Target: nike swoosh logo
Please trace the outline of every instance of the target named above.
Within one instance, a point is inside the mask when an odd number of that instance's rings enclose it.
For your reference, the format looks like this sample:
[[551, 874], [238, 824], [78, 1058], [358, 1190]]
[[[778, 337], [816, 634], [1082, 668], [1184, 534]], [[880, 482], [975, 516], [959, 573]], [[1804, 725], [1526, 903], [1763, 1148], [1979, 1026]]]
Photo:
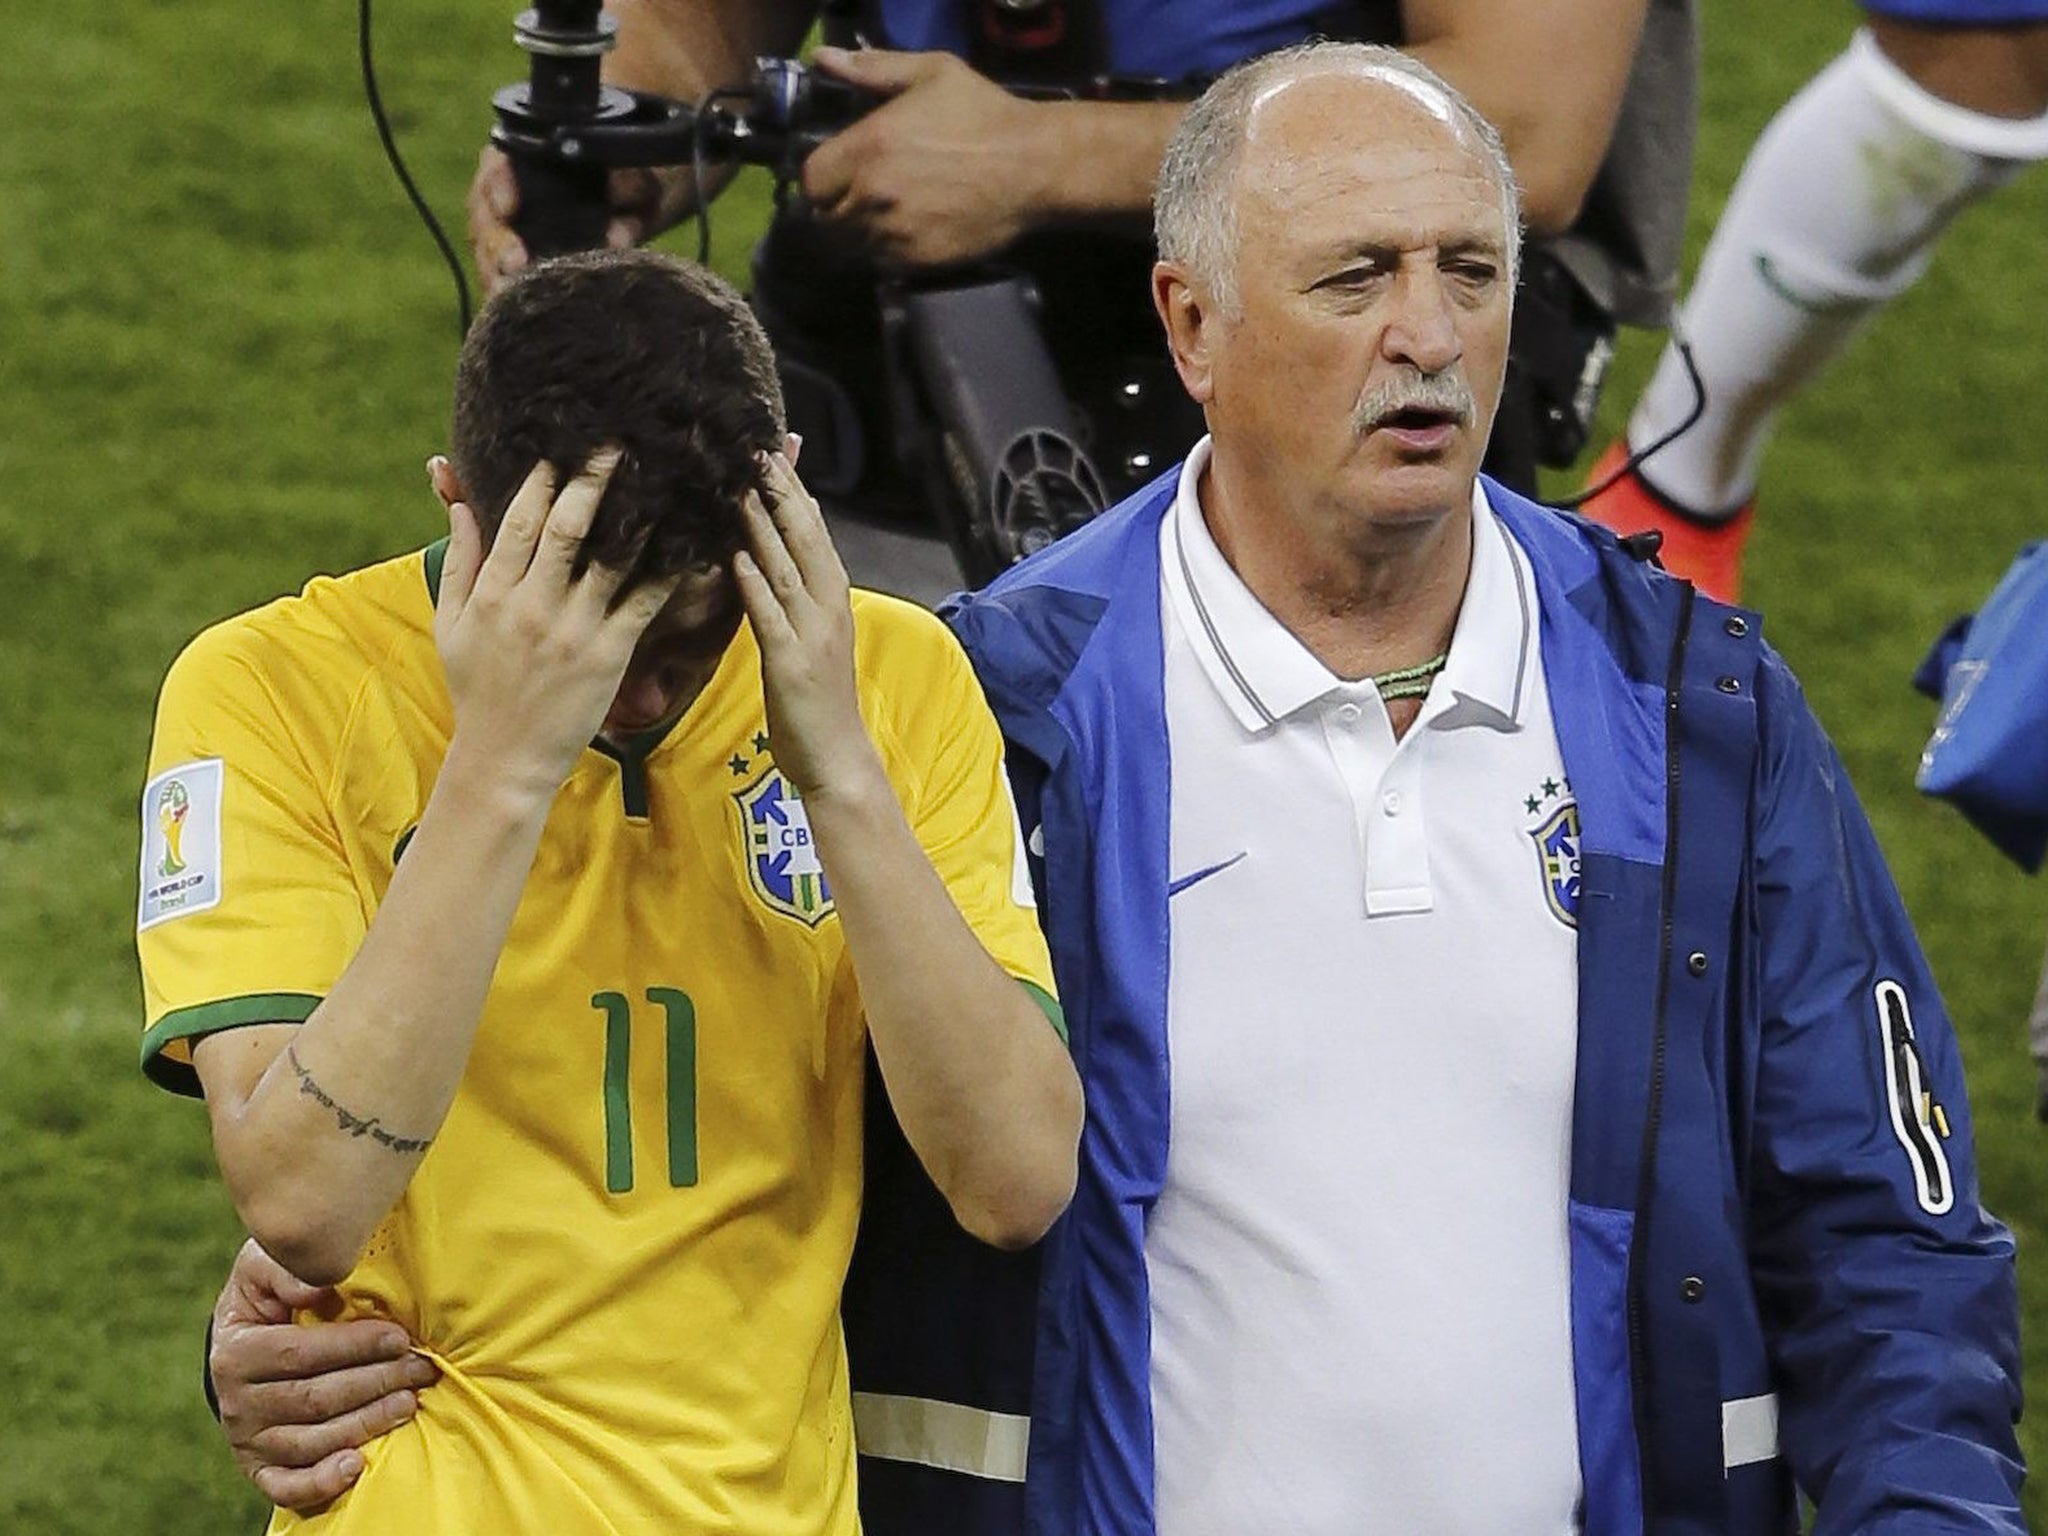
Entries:
[[1249, 855], [1247, 850], [1226, 859], [1178, 878], [1169, 884], [1168, 893], [1170, 898], [1207, 879], [1231, 868], [1244, 860]]
[[1816, 317], [1850, 316], [1870, 309], [1877, 301], [1872, 299], [1819, 296], [1802, 293], [1788, 282], [1767, 253], [1758, 252], [1753, 259], [1759, 277], [1767, 288], [1796, 309]]

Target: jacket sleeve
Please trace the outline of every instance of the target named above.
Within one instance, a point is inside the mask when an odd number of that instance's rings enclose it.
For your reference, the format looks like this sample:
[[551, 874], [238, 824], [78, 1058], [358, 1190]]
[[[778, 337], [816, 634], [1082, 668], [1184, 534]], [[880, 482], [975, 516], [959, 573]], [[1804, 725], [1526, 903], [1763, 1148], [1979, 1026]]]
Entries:
[[1751, 1166], [1750, 1234], [1752, 1273], [1779, 1380], [1781, 1443], [1798, 1482], [1817, 1507], [1816, 1533], [2024, 1532], [2017, 1495], [2023, 1472], [2014, 1427], [2020, 1404], [2014, 1247], [2007, 1231], [1980, 1206], [1959, 1047], [1902, 904], [1841, 763], [1781, 661], [1767, 654], [1757, 691], [1761, 726], [1753, 915], [1759, 1028]]

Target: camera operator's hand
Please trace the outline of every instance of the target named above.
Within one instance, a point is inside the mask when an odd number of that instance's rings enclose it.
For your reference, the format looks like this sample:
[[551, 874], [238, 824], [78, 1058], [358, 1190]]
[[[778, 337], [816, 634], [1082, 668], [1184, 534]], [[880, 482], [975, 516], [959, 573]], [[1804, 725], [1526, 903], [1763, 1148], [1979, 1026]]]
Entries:
[[1005, 246], [1040, 220], [1045, 206], [1037, 173], [1039, 106], [1014, 97], [951, 54], [819, 48], [812, 61], [823, 72], [890, 100], [821, 145], [804, 161], [802, 189], [819, 218], [857, 230], [877, 258], [890, 265], [927, 267], [973, 260]]
[[[519, 191], [511, 160], [493, 145], [484, 147], [467, 201], [469, 233], [478, 277], [487, 296], [527, 265], [531, 257], [512, 226], [519, 210]], [[610, 215], [605, 244], [616, 249], [637, 245], [675, 224], [695, 207], [694, 184], [688, 167], [630, 168], [612, 170], [608, 184]]]

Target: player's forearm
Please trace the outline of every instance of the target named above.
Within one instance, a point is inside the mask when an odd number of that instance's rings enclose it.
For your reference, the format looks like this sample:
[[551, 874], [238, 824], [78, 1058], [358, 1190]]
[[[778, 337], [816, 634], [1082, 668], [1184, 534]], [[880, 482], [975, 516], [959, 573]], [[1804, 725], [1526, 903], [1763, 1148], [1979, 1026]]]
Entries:
[[490, 763], [466, 760], [458, 737], [361, 949], [320, 1005], [273, 1058], [241, 1102], [215, 1102], [214, 1078], [233, 1064], [202, 1059], [220, 1162], [238, 1209], [252, 1234], [285, 1265], [311, 1283], [331, 1283], [350, 1271], [375, 1228], [397, 1201], [441, 1126], [461, 1081], [489, 985], [526, 880], [551, 798], [507, 786]]
[[1074, 1188], [1082, 1109], [1081, 1088], [1063, 1042], [1020, 983], [997, 966], [967, 924], [907, 823], [892, 789], [878, 768], [873, 776], [804, 800], [857, 976], [872, 1041], [893, 1108], [910, 1144], [968, 1232], [999, 1247], [1020, 1247], [1037, 1240], [1065, 1208]]

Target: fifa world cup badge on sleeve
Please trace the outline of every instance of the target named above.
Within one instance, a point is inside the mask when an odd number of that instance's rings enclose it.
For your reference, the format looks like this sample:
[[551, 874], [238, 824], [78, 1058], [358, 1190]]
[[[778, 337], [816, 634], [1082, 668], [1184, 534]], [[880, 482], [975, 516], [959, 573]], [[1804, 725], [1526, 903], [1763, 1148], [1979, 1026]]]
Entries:
[[163, 921], [209, 909], [219, 903], [221, 892], [221, 806], [225, 767], [220, 759], [208, 759], [172, 767], [149, 781], [142, 798], [142, 844], [138, 929], [145, 929]]

